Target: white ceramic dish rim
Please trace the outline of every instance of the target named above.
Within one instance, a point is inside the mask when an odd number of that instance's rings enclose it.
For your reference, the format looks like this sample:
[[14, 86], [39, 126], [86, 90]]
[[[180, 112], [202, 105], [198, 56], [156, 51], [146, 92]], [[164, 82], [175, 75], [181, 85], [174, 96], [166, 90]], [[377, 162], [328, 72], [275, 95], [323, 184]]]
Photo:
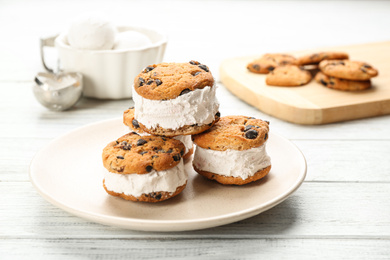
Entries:
[[100, 54], [119, 54], [131, 52], [137, 52], [155, 48], [167, 44], [168, 38], [167, 34], [164, 32], [158, 31], [152, 28], [145, 27], [129, 26], [117, 26], [118, 31], [121, 32], [132, 30], [139, 32], [147, 32], [157, 34], [160, 38], [159, 40], [152, 44], [145, 47], [134, 48], [128, 49], [120, 49], [116, 50], [112, 49], [108, 50], [89, 50], [77, 49], [73, 48], [69, 45], [64, 42], [64, 38], [66, 37], [67, 33], [65, 32], [58, 35], [55, 40], [55, 45], [65, 49], [73, 51], [78, 52], [93, 54], [99, 55]]
[[[307, 165], [305, 157], [298, 147], [287, 139], [275, 133], [270, 133], [271, 136], [275, 135], [291, 144], [296, 151], [302, 156], [304, 169], [299, 176], [293, 185], [283, 193], [269, 201], [265, 203], [239, 211], [218, 216], [197, 219], [179, 220], [149, 220], [133, 218], [110, 216], [72, 208], [68, 206], [64, 203], [58, 200], [54, 199], [48, 194], [44, 190], [35, 180], [33, 169], [35, 158], [47, 148], [59, 140], [73, 134], [83, 128], [92, 127], [97, 125], [109, 123], [121, 119], [109, 119], [89, 124], [73, 130], [61, 136], [56, 138], [50, 142], [38, 152], [36, 153], [31, 162], [29, 170], [30, 181], [42, 197], [54, 205], [66, 211], [82, 218], [106, 225], [119, 227], [136, 230], [147, 231], [167, 232], [197, 230], [223, 225], [235, 222], [256, 215], [269, 209], [277, 205], [282, 202], [298, 189], [305, 179], [307, 171]], [[191, 223], [191, 227], [187, 226]], [[160, 225], [168, 225], [164, 227]]]

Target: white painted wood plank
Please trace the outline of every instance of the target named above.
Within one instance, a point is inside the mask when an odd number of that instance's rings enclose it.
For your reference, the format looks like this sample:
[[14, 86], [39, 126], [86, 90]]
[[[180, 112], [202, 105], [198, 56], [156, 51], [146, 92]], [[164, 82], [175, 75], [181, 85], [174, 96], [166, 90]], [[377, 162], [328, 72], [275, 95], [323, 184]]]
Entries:
[[339, 238], [360, 239], [390, 239], [390, 183], [304, 183], [296, 193], [279, 205], [257, 216], [232, 224], [198, 231], [165, 233], [145, 232], [132, 231], [95, 224], [81, 219], [53, 206], [40, 197], [30, 183], [18, 182], [0, 182], [0, 210], [1, 238], [8, 239], [26, 238], [31, 239], [54, 238], [97, 238], [141, 238], [145, 239], [188, 238], [196, 239], [207, 238], [219, 238], [234, 239], [251, 238], [255, 239], [282, 238], [286, 239], [307, 238], [318, 238], [335, 239]]
[[[148, 12], [154, 15], [149, 19], [144, 19], [144, 13], [136, 10], [145, 10], [145, 3], [141, 1], [122, 1], [115, 1], [120, 8], [112, 8], [111, 2], [93, 1], [94, 11], [103, 12], [116, 24], [126, 24], [152, 27], [164, 30], [170, 36], [165, 58], [166, 61], [184, 61], [196, 59], [210, 66], [218, 75], [218, 67], [223, 58], [249, 55], [259, 53], [284, 51], [334, 45], [360, 43], [370, 41], [388, 40], [388, 35], [383, 32], [390, 27], [389, 15], [390, 5], [387, 1], [361, 1], [357, 2], [337, 1], [331, 4], [321, 1], [287, 1], [283, 2], [261, 1], [210, 1], [204, 2], [194, 1], [147, 1]], [[0, 74], [0, 80], [29, 80], [36, 70], [41, 70], [39, 54], [38, 40], [40, 36], [62, 32], [66, 30], [71, 19], [79, 13], [90, 9], [91, 2], [63, 1], [2, 1], [0, 11], [0, 23], [9, 25], [0, 27], [0, 34], [10, 36], [0, 43], [0, 70], [9, 72]], [[332, 21], [328, 19], [330, 13], [338, 17], [349, 17]], [[363, 16], [365, 21], [358, 26], [348, 21], [360, 21]], [[274, 20], [275, 13], [284, 19]], [[62, 10], [59, 12], [50, 12], [45, 10]], [[312, 25], [322, 30], [310, 29]], [[333, 37], [324, 37], [331, 33]], [[26, 30], [26, 19], [29, 25]], [[316, 23], [307, 23], [314, 20]]]
[[[308, 172], [305, 181], [345, 182], [390, 182], [390, 160], [385, 159], [386, 155], [390, 155], [390, 140], [380, 141], [373, 140], [363, 141], [337, 140], [333, 141], [301, 140], [295, 140], [294, 143], [301, 149], [307, 160]], [[0, 181], [29, 181], [28, 173], [29, 169], [29, 165], [33, 157], [38, 150], [50, 142], [51, 138], [0, 138], [0, 142], [3, 146], [0, 150], [0, 169], [1, 167]]]
[[[84, 99], [73, 109], [69, 111], [59, 112], [50, 111], [40, 105], [35, 99], [31, 91], [31, 83], [0, 83], [0, 89], [5, 89], [0, 98], [0, 138], [6, 138], [23, 136], [33, 138], [54, 138], [89, 123], [97, 122], [102, 120], [122, 117], [122, 112], [133, 105], [132, 99], [112, 101], [101, 101], [94, 99]], [[221, 106], [220, 111], [222, 116], [239, 114], [257, 117], [271, 122], [271, 131], [274, 131], [290, 139], [302, 139], [339, 140], [390, 140], [390, 116], [386, 116], [371, 118], [318, 126], [306, 126], [291, 124], [264, 114], [255, 108], [241, 101], [234, 96], [221, 85], [217, 92]]]
[[77, 239], [12, 239], [5, 241], [0, 241], [0, 255], [4, 255], [6, 259], [31, 259], [32, 256], [41, 259], [135, 259], [141, 260], [152, 259], [252, 259], [335, 259], [388, 259], [390, 252], [390, 240], [375, 239], [371, 240], [330, 239], [294, 239], [290, 240], [280, 239], [246, 239], [242, 240], [224, 239], [180, 240], [182, 239], [145, 240], [105, 239], [93, 240], [87, 239], [83, 240]]

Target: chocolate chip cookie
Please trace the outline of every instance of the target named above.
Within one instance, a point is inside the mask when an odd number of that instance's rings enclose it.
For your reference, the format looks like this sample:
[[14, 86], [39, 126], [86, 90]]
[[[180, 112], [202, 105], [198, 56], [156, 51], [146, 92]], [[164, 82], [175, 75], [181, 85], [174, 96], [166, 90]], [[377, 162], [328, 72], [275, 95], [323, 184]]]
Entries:
[[317, 64], [324, 60], [340, 60], [349, 59], [349, 55], [347, 53], [341, 52], [319, 52], [317, 53], [313, 53], [309, 55], [305, 55], [297, 58], [297, 64], [300, 65], [306, 65]]
[[147, 99], [154, 100], [169, 100], [188, 93], [197, 89], [202, 89], [207, 86], [212, 87], [214, 86], [214, 79], [208, 67], [200, 62], [193, 60], [187, 63], [164, 63], [149, 65], [134, 79], [134, 89], [139, 95]]
[[243, 185], [257, 180], [262, 178], [269, 173], [271, 166], [270, 159], [266, 152], [265, 147], [266, 141], [268, 140], [269, 122], [245, 116], [227, 116], [222, 118], [210, 129], [202, 134], [193, 135], [193, 141], [197, 146], [193, 161], [194, 170], [208, 179], [214, 180], [222, 184], [233, 185]]
[[107, 145], [103, 150], [102, 158], [105, 172], [103, 185], [107, 192], [112, 195], [121, 197], [128, 200], [138, 201], [155, 202], [164, 200], [173, 197], [183, 190], [187, 181], [187, 175], [184, 170], [184, 166], [182, 158], [185, 148], [182, 142], [174, 139], [155, 136], [141, 136], [136, 133], [132, 132], [121, 137]]
[[[123, 123], [130, 128], [130, 130], [135, 132], [143, 136], [145, 135], [149, 135], [150, 134], [142, 130], [138, 122], [134, 117], [134, 108], [130, 108], [123, 112]], [[193, 153], [193, 145], [192, 140], [190, 135], [181, 135], [173, 137], [173, 138], [182, 142], [185, 146], [185, 152], [183, 156], [183, 159], [188, 159]]]
[[209, 129], [219, 118], [218, 113], [219, 103], [216, 97], [216, 85], [208, 67], [196, 61], [191, 61], [187, 63], [164, 63], [152, 65], [145, 68], [136, 78], [134, 85], [133, 98], [135, 105], [134, 117], [142, 130], [150, 134], [174, 137], [180, 135], [189, 135], [199, 133]]
[[247, 69], [251, 72], [255, 73], [266, 74], [274, 70], [276, 67], [281, 66], [292, 64], [296, 64], [296, 58], [292, 56], [287, 54], [273, 53], [269, 53], [264, 55], [260, 58], [253, 61], [247, 65]]
[[328, 76], [321, 72], [318, 72], [315, 78], [316, 81], [324, 86], [329, 88], [347, 91], [355, 91], [367, 89], [371, 87], [371, 81], [369, 80], [362, 81], [342, 79], [330, 76]]
[[365, 62], [345, 60], [325, 60], [320, 62], [319, 67], [324, 74], [338, 78], [352, 80], [359, 80], [365, 81], [369, 79], [378, 75], [378, 70], [373, 67], [369, 64]]
[[266, 83], [267, 85], [276, 86], [301, 86], [307, 84], [312, 79], [311, 72], [307, 71], [302, 68], [295, 65], [288, 65], [286, 66], [278, 67], [267, 75], [266, 79]]

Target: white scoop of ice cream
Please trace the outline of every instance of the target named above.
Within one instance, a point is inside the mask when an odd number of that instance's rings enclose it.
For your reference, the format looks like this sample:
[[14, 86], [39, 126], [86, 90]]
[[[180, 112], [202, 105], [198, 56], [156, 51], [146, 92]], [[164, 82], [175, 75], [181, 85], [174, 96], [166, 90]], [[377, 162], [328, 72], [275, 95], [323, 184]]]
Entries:
[[117, 35], [116, 42], [114, 46], [114, 49], [133, 49], [137, 48], [146, 47], [152, 44], [151, 40], [145, 35], [139, 32], [135, 31], [124, 31], [126, 32], [122, 32]]
[[117, 31], [114, 25], [97, 14], [85, 14], [75, 19], [71, 24], [67, 36], [70, 46], [78, 49], [95, 50], [103, 50], [112, 49], [114, 45], [117, 33]]

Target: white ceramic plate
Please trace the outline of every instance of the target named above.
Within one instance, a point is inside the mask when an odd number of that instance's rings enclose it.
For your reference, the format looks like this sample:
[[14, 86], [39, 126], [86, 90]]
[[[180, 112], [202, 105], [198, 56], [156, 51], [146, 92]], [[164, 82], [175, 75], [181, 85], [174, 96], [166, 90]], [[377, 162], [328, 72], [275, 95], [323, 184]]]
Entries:
[[96, 222], [108, 225], [137, 230], [150, 231], [178, 231], [202, 229], [232, 223], [258, 214], [275, 206], [283, 201], [297, 189], [304, 180], [306, 173], [306, 161], [299, 149], [288, 140], [270, 131], [267, 147], [267, 151], [271, 158], [272, 168], [268, 176], [261, 180], [244, 186], [224, 186], [204, 178], [196, 173], [192, 168], [191, 162], [185, 163], [189, 178], [186, 189], [179, 195], [169, 200], [158, 203], [142, 203], [132, 202], [108, 195], [102, 186], [103, 174], [104, 170], [101, 159], [101, 153], [106, 144], [129, 132], [120, 119], [115, 119], [91, 124], [75, 130], [53, 141], [43, 149], [36, 154], [31, 163], [30, 170], [31, 181], [40, 194], [47, 200], [56, 206], [77, 216]]

